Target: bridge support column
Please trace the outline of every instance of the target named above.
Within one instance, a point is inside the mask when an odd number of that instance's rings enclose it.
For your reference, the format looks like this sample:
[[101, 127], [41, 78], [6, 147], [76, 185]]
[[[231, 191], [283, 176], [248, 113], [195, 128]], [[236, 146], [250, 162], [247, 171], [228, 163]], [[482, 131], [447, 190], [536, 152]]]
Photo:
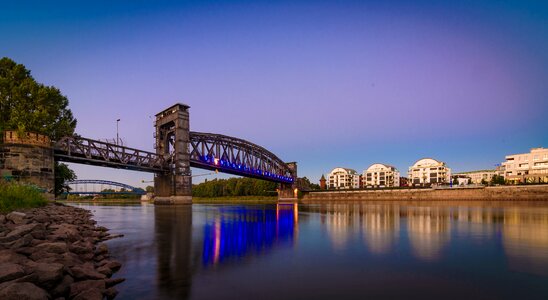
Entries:
[[22, 137], [15, 131], [3, 131], [0, 143], [0, 180], [8, 179], [18, 181], [25, 184], [29, 184], [37, 186], [45, 192], [46, 197], [50, 198], [54, 198], [54, 153], [51, 144], [50, 139], [46, 136], [34, 133], [25, 133]]
[[292, 175], [294, 179], [294, 183], [290, 184], [281, 183], [278, 190], [278, 202], [288, 202], [293, 203], [298, 201], [298, 195], [297, 172], [297, 162], [290, 162], [286, 164], [291, 170]]
[[154, 204], [192, 204], [192, 189], [189, 146], [190, 139], [189, 124], [189, 105], [177, 104], [157, 114], [155, 124], [156, 152], [161, 155], [169, 162], [171, 169], [170, 173], [160, 174], [156, 174], [154, 179], [156, 196]]

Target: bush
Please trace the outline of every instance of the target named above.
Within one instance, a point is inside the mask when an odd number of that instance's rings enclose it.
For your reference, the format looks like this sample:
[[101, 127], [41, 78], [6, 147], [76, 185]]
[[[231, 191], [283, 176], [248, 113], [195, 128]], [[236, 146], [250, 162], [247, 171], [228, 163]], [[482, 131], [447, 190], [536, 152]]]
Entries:
[[19, 184], [15, 183], [4, 183], [0, 182], [0, 212], [6, 212], [21, 208], [29, 208], [43, 206], [47, 204], [47, 200], [41, 192], [37, 189], [33, 187]]

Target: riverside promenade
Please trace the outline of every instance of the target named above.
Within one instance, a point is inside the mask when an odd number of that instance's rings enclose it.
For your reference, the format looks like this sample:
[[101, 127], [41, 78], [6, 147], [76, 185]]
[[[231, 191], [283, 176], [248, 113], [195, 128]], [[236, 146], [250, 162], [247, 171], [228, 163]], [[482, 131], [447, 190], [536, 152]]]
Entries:
[[393, 200], [397, 201], [402, 200], [448, 200], [467, 201], [471, 200], [484, 201], [494, 200], [495, 201], [508, 201], [533, 200], [548, 201], [548, 185], [526, 185], [522, 186], [498, 186], [492, 187], [462, 188], [458, 187], [452, 188], [410, 189], [387, 189], [365, 190], [339, 190], [303, 193], [302, 202], [332, 201], [356, 201]]

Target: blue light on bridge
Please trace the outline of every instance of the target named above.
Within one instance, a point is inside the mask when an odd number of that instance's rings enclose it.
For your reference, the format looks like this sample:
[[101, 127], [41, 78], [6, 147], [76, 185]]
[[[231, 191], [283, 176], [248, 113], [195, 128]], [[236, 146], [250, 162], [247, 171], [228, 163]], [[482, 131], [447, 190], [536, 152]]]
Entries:
[[[200, 160], [201, 160], [210, 165], [217, 167], [219, 166], [229, 168], [243, 173], [243, 172], [251, 174], [256, 174], [261, 175], [283, 181], [288, 182], [293, 182], [293, 178], [285, 176], [279, 174], [275, 174], [265, 171], [259, 169], [255, 170], [245, 165], [233, 163], [220, 159], [214, 158], [216, 157], [205, 155], [207, 156], [200, 156]], [[221, 170], [224, 168], [220, 168]]]

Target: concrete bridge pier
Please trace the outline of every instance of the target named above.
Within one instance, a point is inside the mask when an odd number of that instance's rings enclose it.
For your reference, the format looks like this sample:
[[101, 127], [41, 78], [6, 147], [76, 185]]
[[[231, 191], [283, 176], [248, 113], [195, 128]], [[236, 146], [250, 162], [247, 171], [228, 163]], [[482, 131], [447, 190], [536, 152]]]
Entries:
[[278, 202], [285, 202], [294, 203], [298, 201], [298, 194], [297, 171], [297, 162], [288, 162], [287, 164], [291, 171], [294, 182], [291, 184], [281, 183], [278, 190]]
[[155, 191], [156, 196], [154, 202], [156, 204], [192, 204], [192, 189], [189, 146], [190, 141], [189, 120], [189, 106], [184, 104], [178, 103], [161, 112], [156, 114], [155, 127], [155, 139], [156, 153], [163, 156], [168, 161], [171, 168], [170, 172], [161, 174], [156, 174], [154, 179]]

